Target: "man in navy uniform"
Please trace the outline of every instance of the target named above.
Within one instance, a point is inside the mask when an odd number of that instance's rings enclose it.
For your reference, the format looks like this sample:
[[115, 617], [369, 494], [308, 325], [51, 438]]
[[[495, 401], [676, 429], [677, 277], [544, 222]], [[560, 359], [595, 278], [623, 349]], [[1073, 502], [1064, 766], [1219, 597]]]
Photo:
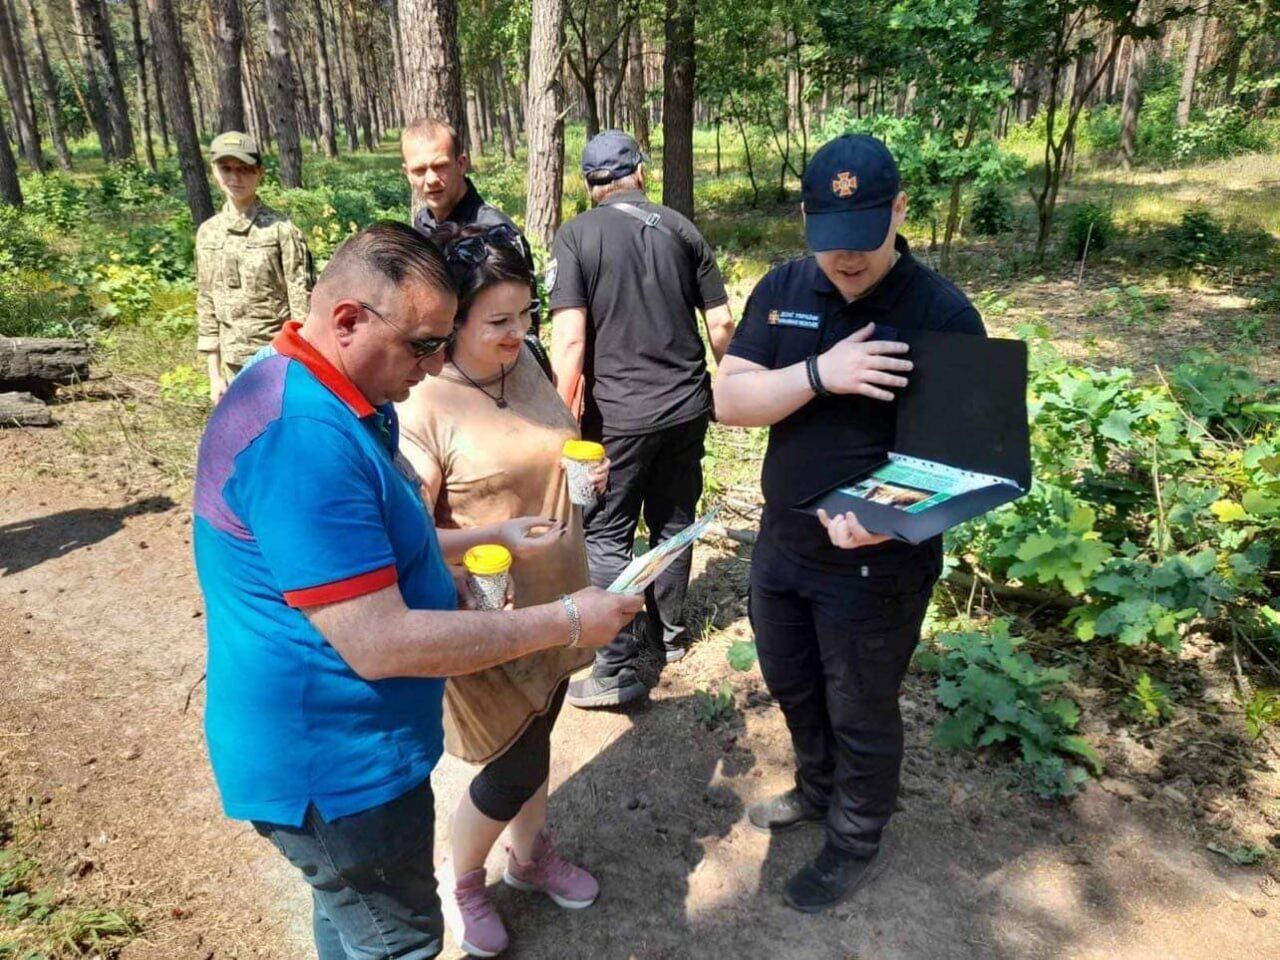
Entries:
[[984, 335], [981, 318], [961, 291], [915, 259], [900, 231], [908, 208], [893, 158], [883, 143], [869, 136], [842, 136], [815, 153], [802, 178], [803, 216], [810, 255], [775, 267], [756, 285], [713, 387], [718, 420], [729, 425], [771, 427], [762, 478], [765, 507], [752, 562], [750, 611], [763, 677], [783, 712], [791, 734], [797, 766], [794, 789], [749, 807], [750, 823], [771, 834], [809, 821], [825, 823], [825, 842], [817, 857], [788, 881], [785, 902], [803, 912], [817, 912], [844, 899], [879, 872], [881, 834], [895, 809], [904, 741], [897, 696], [942, 564], [940, 538], [912, 545], [867, 532], [852, 513], [816, 519], [793, 508], [804, 500], [882, 462], [894, 438], [894, 391], [906, 386], [912, 366], [897, 331], [925, 329]]

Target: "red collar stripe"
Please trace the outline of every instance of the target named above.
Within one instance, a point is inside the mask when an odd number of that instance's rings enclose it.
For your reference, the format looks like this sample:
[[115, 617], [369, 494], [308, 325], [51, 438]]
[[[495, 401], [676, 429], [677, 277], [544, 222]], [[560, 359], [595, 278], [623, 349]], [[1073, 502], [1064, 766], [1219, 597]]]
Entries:
[[323, 384], [350, 407], [357, 417], [363, 418], [371, 415], [376, 411], [356, 385], [335, 367], [300, 334], [301, 323], [292, 320], [287, 322], [271, 343], [278, 353], [303, 364]]

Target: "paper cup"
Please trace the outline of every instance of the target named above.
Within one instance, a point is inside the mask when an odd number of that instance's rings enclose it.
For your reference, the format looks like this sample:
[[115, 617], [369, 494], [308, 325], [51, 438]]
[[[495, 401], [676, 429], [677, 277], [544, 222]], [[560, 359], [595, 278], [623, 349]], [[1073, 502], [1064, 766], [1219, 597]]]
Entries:
[[506, 547], [494, 543], [474, 546], [464, 554], [464, 564], [468, 573], [467, 582], [478, 610], [500, 610], [505, 604], [508, 590], [512, 557]]
[[605, 458], [605, 450], [601, 444], [589, 441], [571, 440], [565, 443], [562, 453], [562, 459], [568, 483], [571, 502], [575, 505], [585, 509], [594, 505], [597, 500], [597, 492], [588, 473]]

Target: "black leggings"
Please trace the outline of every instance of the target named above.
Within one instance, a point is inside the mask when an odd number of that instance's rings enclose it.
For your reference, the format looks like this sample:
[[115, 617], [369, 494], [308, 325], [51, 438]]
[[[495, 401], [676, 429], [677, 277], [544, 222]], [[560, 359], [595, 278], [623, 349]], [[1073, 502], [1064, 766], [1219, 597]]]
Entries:
[[567, 680], [558, 687], [546, 713], [533, 719], [519, 738], [498, 757], [486, 764], [470, 785], [469, 791], [472, 802], [480, 813], [493, 820], [504, 822], [512, 820], [548, 777], [550, 761], [550, 741], [551, 731], [563, 703], [567, 687]]

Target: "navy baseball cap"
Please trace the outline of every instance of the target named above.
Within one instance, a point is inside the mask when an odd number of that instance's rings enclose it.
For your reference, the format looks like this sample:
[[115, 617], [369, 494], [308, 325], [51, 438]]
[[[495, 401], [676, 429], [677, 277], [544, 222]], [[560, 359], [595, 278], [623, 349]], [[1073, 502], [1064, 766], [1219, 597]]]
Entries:
[[892, 205], [900, 190], [899, 174], [891, 153], [882, 141], [867, 135], [844, 135], [823, 145], [812, 157], [801, 178], [807, 244], [813, 252], [837, 250], [869, 251], [879, 248], [887, 239], [892, 217]]
[[634, 138], [620, 130], [607, 130], [595, 136], [585, 145], [582, 161], [582, 171], [587, 180], [593, 183], [607, 183], [633, 173], [639, 165], [648, 159], [640, 150]]

